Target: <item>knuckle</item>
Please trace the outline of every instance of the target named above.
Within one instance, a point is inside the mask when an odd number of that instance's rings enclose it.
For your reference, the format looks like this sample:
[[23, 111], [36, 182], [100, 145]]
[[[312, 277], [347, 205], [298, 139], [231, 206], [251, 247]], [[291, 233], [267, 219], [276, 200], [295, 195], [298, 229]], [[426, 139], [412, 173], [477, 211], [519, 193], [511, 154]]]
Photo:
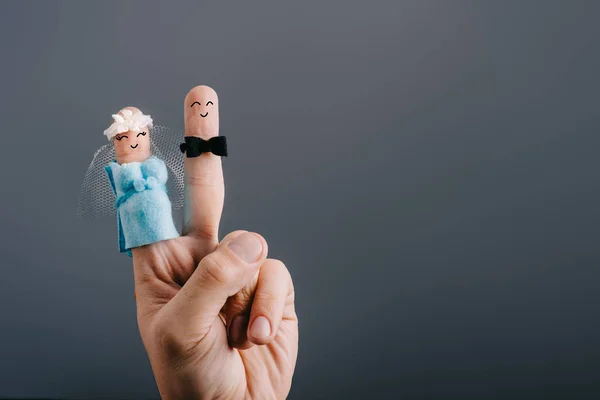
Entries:
[[292, 281], [291, 275], [289, 271], [283, 262], [277, 259], [269, 259], [269, 267], [272, 271], [280, 276], [285, 280]]
[[155, 347], [154, 351], [160, 353], [160, 357], [167, 361], [172, 368], [176, 371], [182, 370], [188, 364], [191, 346], [180, 337], [170, 321], [164, 319], [154, 324], [152, 331], [153, 339], [153, 343]]
[[189, 228], [186, 232], [188, 235], [196, 237], [212, 242], [217, 243], [218, 241], [218, 226], [214, 224], [207, 223], [203, 224], [196, 223], [193, 227]]
[[275, 303], [283, 302], [284, 298], [276, 293], [268, 292], [257, 292], [254, 294], [254, 298], [253, 302], [258, 305], [262, 307], [268, 307]]
[[210, 169], [193, 169], [186, 178], [186, 182], [189, 186], [202, 188], [204, 187], [213, 188], [222, 186], [223, 182], [223, 178]]
[[224, 286], [236, 279], [236, 268], [232, 268], [221, 260], [217, 260], [214, 254], [211, 254], [204, 258], [201, 263], [203, 280], [213, 285]]
[[282, 272], [284, 275], [288, 285], [288, 290], [287, 294], [293, 298], [295, 292], [293, 280], [290, 272], [283, 262], [277, 259], [269, 259], [272, 263], [272, 268], [276, 269]]
[[153, 341], [155, 342], [157, 346], [168, 354], [174, 356], [180, 353], [182, 349], [181, 340], [176, 334], [172, 324], [168, 321], [164, 320], [159, 320], [153, 325], [152, 330]]
[[289, 272], [286, 267], [284, 263], [278, 259], [269, 259], [269, 263], [270, 267], [271, 268], [276, 271], [280, 271], [288, 275], [289, 275]]
[[252, 312], [258, 315], [272, 316], [276, 313], [274, 312], [280, 307], [276, 307], [276, 303], [274, 302], [255, 302], [253, 303]]

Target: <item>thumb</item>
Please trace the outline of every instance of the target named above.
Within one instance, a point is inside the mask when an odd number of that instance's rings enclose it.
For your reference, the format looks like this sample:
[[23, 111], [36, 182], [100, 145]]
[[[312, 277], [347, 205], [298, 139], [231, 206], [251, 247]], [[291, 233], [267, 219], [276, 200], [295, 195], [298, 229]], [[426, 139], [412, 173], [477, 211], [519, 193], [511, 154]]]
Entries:
[[264, 238], [256, 233], [244, 232], [229, 240], [225, 238], [214, 252], [202, 259], [194, 273], [177, 294], [162, 310], [170, 328], [169, 331], [179, 343], [197, 343], [210, 331], [227, 299], [241, 290], [255, 275], [267, 256], [267, 244]]

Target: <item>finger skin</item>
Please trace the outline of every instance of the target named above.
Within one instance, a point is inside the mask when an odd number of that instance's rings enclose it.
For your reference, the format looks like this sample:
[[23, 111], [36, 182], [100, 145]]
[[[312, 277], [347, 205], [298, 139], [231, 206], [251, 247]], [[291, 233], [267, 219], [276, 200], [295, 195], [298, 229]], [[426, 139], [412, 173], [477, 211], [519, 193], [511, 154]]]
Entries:
[[[227, 300], [225, 307], [225, 313], [229, 344], [233, 347], [237, 348], [241, 350], [245, 350], [253, 346], [253, 343], [248, 340], [246, 335], [254, 293], [256, 289], [260, 270], [259, 270], [247, 285], [234, 295]], [[236, 323], [233, 322], [236, 318]]]
[[[251, 281], [247, 285], [234, 295], [228, 298], [221, 312], [224, 316], [224, 320], [228, 335], [228, 339], [230, 346], [243, 350], [250, 348], [254, 345], [246, 339], [246, 333], [250, 311], [251, 301], [252, 294], [255, 290], [258, 278], [258, 271]], [[224, 245], [246, 231], [242, 230], [238, 230], [230, 233], [223, 238], [220, 245]], [[240, 318], [232, 329], [233, 319], [239, 316]], [[234, 335], [232, 338], [231, 333]]]
[[[254, 344], [262, 345], [270, 343], [276, 335], [290, 289], [291, 283], [291, 277], [284, 264], [276, 259], [266, 259], [255, 277], [241, 290], [227, 300], [226, 309], [226, 317], [228, 337], [230, 345], [241, 350], [250, 349]], [[269, 335], [264, 337], [254, 337], [250, 328], [250, 322], [254, 322], [259, 315], [265, 317], [271, 327]], [[239, 317], [241, 322], [234, 323]]]
[[[286, 267], [281, 261], [273, 259], [267, 259], [263, 264], [260, 270], [256, 290], [253, 297], [248, 328], [246, 335], [249, 341], [258, 345], [262, 345], [270, 343], [276, 335], [283, 316], [284, 309], [289, 291], [291, 287], [291, 277]], [[260, 316], [266, 318], [270, 326], [270, 330], [268, 336], [258, 337], [254, 335], [253, 325]]]
[[[218, 229], [224, 202], [224, 184], [221, 158], [211, 153], [205, 153], [193, 158], [184, 157], [186, 206], [184, 210], [184, 233], [200, 236], [216, 242], [218, 237]], [[200, 85], [190, 90], [184, 101], [184, 112], [185, 136], [193, 136], [208, 139], [219, 135], [219, 101], [216, 93], [211, 87]]]
[[[236, 237], [248, 231], [242, 230], [238, 230], [232, 232], [228, 234], [223, 238], [219, 244], [219, 246], [221, 246], [225, 245]], [[231, 298], [230, 297], [222, 308], [220, 312], [221, 315], [224, 323], [227, 323], [225, 318], [227, 305], [229, 304]]]
[[180, 342], [199, 342], [206, 334], [212, 325], [218, 318], [219, 313], [229, 297], [241, 290], [254, 276], [266, 258], [268, 250], [267, 243], [263, 237], [254, 233], [242, 233], [248, 235], [253, 235], [263, 245], [259, 256], [252, 262], [247, 262], [241, 259], [231, 248], [233, 240], [227, 242], [202, 260], [190, 278], [177, 294], [163, 309], [164, 315], [173, 315], [172, 332]]
[[[230, 346], [243, 350], [247, 350], [256, 344], [261, 345], [270, 343], [276, 335], [282, 318], [288, 294], [291, 289], [291, 277], [285, 265], [280, 260], [266, 259], [255, 277], [244, 288], [228, 299], [225, 307], [228, 337]], [[268, 320], [272, 330], [267, 337], [255, 337], [251, 335], [250, 322], [254, 322], [258, 316], [263, 316]]]

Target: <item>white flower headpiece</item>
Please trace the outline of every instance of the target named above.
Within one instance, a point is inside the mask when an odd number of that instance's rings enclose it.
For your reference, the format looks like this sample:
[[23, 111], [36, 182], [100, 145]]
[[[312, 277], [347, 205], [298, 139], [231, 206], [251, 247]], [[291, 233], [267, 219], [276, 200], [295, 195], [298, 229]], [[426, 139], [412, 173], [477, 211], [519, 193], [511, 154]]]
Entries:
[[103, 132], [109, 141], [110, 141], [118, 134], [126, 132], [130, 130], [139, 131], [144, 127], [152, 128], [152, 118], [148, 115], [144, 115], [141, 111], [133, 112], [128, 109], [120, 111], [124, 115], [118, 114], [111, 115], [115, 122], [107, 129]]

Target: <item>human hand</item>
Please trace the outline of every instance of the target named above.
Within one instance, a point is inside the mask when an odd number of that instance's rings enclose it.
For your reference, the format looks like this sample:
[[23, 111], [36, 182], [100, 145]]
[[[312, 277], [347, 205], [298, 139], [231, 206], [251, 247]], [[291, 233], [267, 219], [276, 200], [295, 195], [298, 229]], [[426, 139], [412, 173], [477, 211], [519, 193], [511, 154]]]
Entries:
[[[185, 171], [187, 194], [185, 234], [178, 238], [132, 249], [138, 324], [143, 342], [147, 351], [161, 396], [166, 399], [191, 398], [216, 399], [278, 399], [285, 398], [290, 390], [298, 349], [298, 322], [294, 307], [294, 289], [290, 274], [282, 262], [267, 258], [267, 243], [261, 235], [244, 231], [234, 231], [218, 243], [218, 228], [223, 207], [224, 189], [221, 159], [209, 152], [194, 158], [185, 158]], [[186, 136], [197, 136], [207, 139], [218, 134], [218, 99], [214, 90], [200, 85], [189, 92], [184, 103]]]

